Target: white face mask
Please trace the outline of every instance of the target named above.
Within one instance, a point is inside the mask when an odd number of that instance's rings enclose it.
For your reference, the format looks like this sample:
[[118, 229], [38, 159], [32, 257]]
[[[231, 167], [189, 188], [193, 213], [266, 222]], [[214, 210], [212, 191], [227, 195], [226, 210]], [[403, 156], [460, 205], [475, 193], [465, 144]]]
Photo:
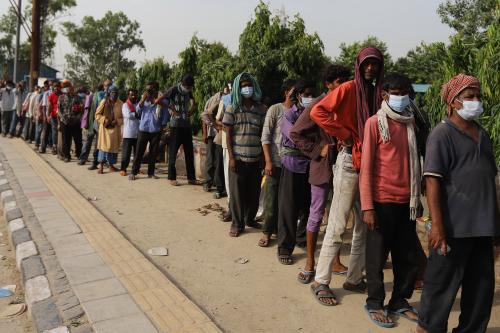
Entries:
[[249, 98], [253, 96], [254, 91], [253, 87], [249, 86], [250, 87], [242, 87], [241, 90], [241, 95], [246, 98]]
[[478, 119], [484, 111], [482, 106], [482, 102], [478, 101], [469, 101], [465, 100], [467, 101], [458, 101], [462, 103], [462, 108], [458, 110], [457, 111], [457, 112], [461, 118], [468, 121]]
[[66, 94], [69, 93], [69, 89], [70, 88], [66, 87], [61, 89], [62, 93]]
[[304, 108], [307, 108], [308, 107], [313, 103], [314, 99], [313, 97], [301, 97], [301, 103]]
[[389, 99], [388, 104], [391, 108], [392, 109], [397, 112], [401, 112], [410, 104], [410, 100], [409, 95], [400, 96], [398, 95], [389, 95]]

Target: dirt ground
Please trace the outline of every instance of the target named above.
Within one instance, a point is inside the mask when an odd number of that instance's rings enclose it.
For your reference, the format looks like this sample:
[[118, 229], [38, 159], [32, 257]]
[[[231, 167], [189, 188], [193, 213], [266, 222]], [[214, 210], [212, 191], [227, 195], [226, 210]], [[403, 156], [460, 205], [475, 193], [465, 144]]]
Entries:
[[[43, 157], [100, 210], [143, 252], [154, 246], [166, 246], [169, 251], [169, 257], [153, 257], [154, 262], [163, 268], [171, 278], [227, 332], [387, 332], [369, 322], [363, 310], [366, 296], [347, 292], [341, 289], [343, 278], [335, 276], [331, 284], [341, 303], [335, 307], [320, 306], [312, 296], [309, 287], [298, 283], [296, 278], [305, 261], [305, 252], [299, 248], [295, 252], [296, 264], [292, 266], [280, 265], [277, 260], [275, 244], [265, 249], [256, 246], [261, 232], [252, 230], [235, 239], [228, 236], [229, 225], [218, 220], [214, 212], [203, 217], [196, 209], [213, 202], [226, 206], [226, 199], [216, 200], [199, 187], [184, 185], [176, 188], [169, 185], [164, 174], [159, 173], [161, 180], [153, 180], [143, 177], [132, 183], [117, 173], [100, 175], [74, 163], [63, 163], [50, 154]], [[500, 293], [496, 294], [489, 332], [500, 332]], [[401, 318], [393, 332], [412, 332], [415, 325]], [[450, 319], [450, 328], [456, 325], [460, 307], [456, 304]], [[391, 290], [392, 273], [386, 270], [387, 291]], [[410, 302], [418, 307], [419, 293], [415, 293]], [[347, 263], [348, 248], [344, 247], [343, 262]], [[239, 258], [249, 259], [246, 264], [236, 263]]]
[[[0, 298], [0, 313], [11, 303], [25, 303], [24, 291], [20, 279], [20, 273], [16, 270], [15, 255], [8, 240], [6, 225], [3, 217], [0, 217], [0, 233], [3, 233], [0, 237], [0, 259], [0, 273], [0, 287], [6, 285], [15, 285], [17, 286], [15, 294], [12, 296], [4, 298]], [[19, 316], [11, 319], [0, 319], [0, 333], [30, 333], [34, 332], [31, 321], [28, 318], [27, 312], [26, 312]], [[3, 213], [0, 209], [0, 213], [3, 214]]]

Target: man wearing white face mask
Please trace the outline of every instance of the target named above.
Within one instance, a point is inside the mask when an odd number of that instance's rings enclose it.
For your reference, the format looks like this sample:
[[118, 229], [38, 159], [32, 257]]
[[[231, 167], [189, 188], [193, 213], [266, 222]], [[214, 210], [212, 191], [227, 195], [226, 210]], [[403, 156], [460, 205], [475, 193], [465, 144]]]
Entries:
[[497, 171], [494, 158], [492, 143], [486, 132], [476, 121], [483, 113], [480, 84], [476, 77], [459, 74], [443, 86], [441, 94], [448, 107], [448, 117], [433, 130], [428, 139], [424, 169], [427, 192], [427, 199], [432, 220], [432, 225], [429, 235], [430, 255], [425, 277], [417, 333], [447, 332], [447, 321], [458, 291], [461, 287], [461, 311], [458, 327], [453, 329], [453, 333], [474, 332], [485, 332], [490, 318], [495, 288], [494, 257], [493, 244], [499, 245], [500, 236], [500, 218], [496, 199], [495, 178]]
[[1, 89], [1, 123], [2, 126], [1, 131], [4, 138], [9, 132], [12, 120], [16, 106], [16, 95], [13, 82], [9, 80], [6, 84], [6, 87]]
[[[420, 160], [417, 147], [414, 116], [410, 108], [409, 91], [412, 83], [405, 75], [394, 74], [386, 77], [382, 86], [383, 103], [378, 113], [368, 119], [365, 125], [359, 182], [361, 207], [363, 212], [363, 220], [368, 226], [366, 241], [366, 275], [368, 295], [365, 308], [373, 323], [383, 327], [394, 327], [394, 322], [387, 316], [387, 311], [416, 322], [418, 313], [407, 301], [412, 295], [418, 271], [417, 259], [416, 226], [415, 222], [419, 211], [421, 174], [420, 169]], [[389, 252], [391, 252], [394, 273], [394, 284], [392, 296], [387, 307], [384, 306], [385, 292], [383, 277], [383, 269]]]

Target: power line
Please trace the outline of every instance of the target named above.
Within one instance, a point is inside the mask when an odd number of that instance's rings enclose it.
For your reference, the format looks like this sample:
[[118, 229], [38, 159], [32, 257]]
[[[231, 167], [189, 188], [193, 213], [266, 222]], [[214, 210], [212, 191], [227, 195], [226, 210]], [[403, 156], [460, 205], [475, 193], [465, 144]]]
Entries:
[[29, 38], [31, 38], [32, 34], [31, 30], [28, 25], [27, 26], [26, 20], [20, 11], [20, 7], [18, 10], [17, 6], [13, 0], [9, 0], [9, 2], [11, 6], [14, 10], [17, 16], [21, 18], [22, 26], [24, 31], [25, 31]]

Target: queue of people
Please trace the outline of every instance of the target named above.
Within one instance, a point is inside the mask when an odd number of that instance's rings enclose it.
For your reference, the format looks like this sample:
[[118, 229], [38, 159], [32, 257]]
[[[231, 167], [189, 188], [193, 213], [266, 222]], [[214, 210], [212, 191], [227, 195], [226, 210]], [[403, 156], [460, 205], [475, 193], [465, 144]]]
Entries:
[[[481, 88], [476, 78], [462, 74], [453, 77], [442, 89], [443, 100], [448, 107], [448, 115], [431, 132], [426, 117], [413, 100], [412, 85], [407, 76], [396, 73], [385, 75], [383, 54], [376, 48], [368, 47], [360, 51], [355, 62], [353, 80], [349, 68], [332, 64], [324, 70], [323, 84], [326, 92], [318, 94], [318, 83], [304, 79], [283, 81], [280, 104], [263, 105], [263, 92], [256, 78], [247, 71], [239, 74], [234, 81], [207, 99], [202, 115], [202, 139], [207, 148], [204, 182], [195, 179], [192, 120], [197, 105], [192, 92], [196, 83], [191, 75], [185, 75], [179, 83], [160, 94], [157, 82], [149, 82], [141, 95], [137, 89], [128, 89], [126, 102], [120, 101], [118, 88], [107, 79], [93, 94], [84, 87], [75, 88], [69, 81], [47, 82], [27, 94], [21, 82], [15, 87], [10, 81], [0, 90], [2, 135], [21, 136], [43, 154], [49, 149], [67, 163], [72, 160], [71, 148], [80, 165], [87, 164], [93, 143], [94, 155], [90, 169], [103, 175], [105, 168], [135, 181], [140, 173], [141, 164], [147, 162], [147, 178], [155, 178], [157, 155], [163, 150], [162, 135], [168, 130], [168, 181], [178, 187], [176, 161], [179, 148], [184, 148], [188, 184], [202, 185], [205, 192], [215, 189], [214, 199], [227, 198], [228, 210], [220, 219], [230, 223], [229, 237], [239, 237], [248, 228], [263, 229], [257, 245], [266, 249], [276, 238], [278, 263], [293, 266], [295, 247], [306, 248], [307, 260], [296, 278], [300, 284], [309, 284], [314, 299], [323, 306], [339, 305], [331, 282], [333, 274], [346, 276], [342, 288], [352, 292], [367, 293], [366, 303], [360, 307], [374, 324], [386, 328], [395, 327], [394, 315], [415, 322], [417, 332], [446, 332], [449, 314], [458, 292], [462, 288], [460, 324], [452, 332], [485, 332], [490, 318], [494, 294], [494, 247], [500, 240], [500, 217], [497, 204], [495, 182], [497, 171], [491, 139], [476, 121], [482, 113]], [[428, 259], [416, 233], [416, 220], [424, 214], [421, 199], [425, 193], [432, 222], [429, 233]], [[353, 228], [348, 266], [340, 262], [340, 252], [351, 217]], [[384, 270], [390, 253], [394, 282], [390, 301], [385, 301]], [[419, 309], [408, 302], [415, 289], [424, 285]], [[315, 256], [322, 221], [328, 222], [317, 262]], [[262, 225], [256, 218], [261, 196], [264, 210]], [[116, 166], [120, 149], [122, 158], [120, 165]], [[86, 134], [84, 144], [81, 136], [84, 129]], [[133, 155], [131, 171], [127, 173]]]

